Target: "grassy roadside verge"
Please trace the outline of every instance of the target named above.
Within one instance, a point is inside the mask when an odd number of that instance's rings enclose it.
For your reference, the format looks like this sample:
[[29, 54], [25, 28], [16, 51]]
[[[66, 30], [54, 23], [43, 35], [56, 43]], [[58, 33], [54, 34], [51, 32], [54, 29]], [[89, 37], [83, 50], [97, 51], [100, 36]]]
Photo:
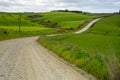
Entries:
[[[105, 62], [100, 54], [95, 54], [97, 53], [91, 50], [91, 52], [87, 51], [83, 47], [83, 49], [78, 45], [76, 44], [78, 43], [74, 44], [74, 43], [75, 42], [73, 41], [80, 42], [75, 40], [74, 40], [70, 42], [68, 42], [70, 41], [66, 39], [70, 39], [71, 36], [75, 36], [78, 37], [78, 34], [77, 36], [75, 35], [61, 35], [63, 36], [49, 37], [40, 37], [39, 42], [44, 46], [50, 50], [58, 54], [58, 55], [71, 63], [75, 64], [77, 67], [81, 68], [89, 73], [93, 74], [93, 75], [99, 79], [104, 80], [108, 80], [108, 76], [109, 76], [108, 72], [107, 67], [105, 64]], [[75, 38], [77, 39], [79, 40], [79, 38]], [[81, 34], [80, 37], [82, 36]], [[93, 36], [95, 35], [90, 35]], [[85, 38], [87, 38], [86, 36]], [[72, 39], [74, 39], [73, 37]]]
[[22, 31], [19, 33], [18, 31], [8, 30], [4, 29], [0, 29], [0, 41], [4, 40], [17, 38], [26, 37], [38, 36], [42, 35], [53, 34], [57, 33], [57, 31], [53, 29], [49, 29], [36, 31]]

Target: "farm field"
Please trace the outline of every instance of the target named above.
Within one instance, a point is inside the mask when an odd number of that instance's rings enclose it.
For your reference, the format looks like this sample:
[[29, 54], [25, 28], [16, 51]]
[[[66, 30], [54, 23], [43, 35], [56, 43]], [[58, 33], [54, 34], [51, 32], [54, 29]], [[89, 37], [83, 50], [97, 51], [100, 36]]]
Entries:
[[[28, 15], [30, 15], [29, 13], [28, 14], [27, 13], [0, 13], [0, 26], [18, 26], [19, 25], [20, 15], [21, 15], [21, 22], [22, 23], [21, 26], [42, 26], [32, 22], [27, 18]], [[31, 13], [32, 14], [32, 13]]]
[[[75, 28], [78, 29], [79, 29], [81, 24], [82, 26], [84, 22], [90, 20], [91, 20], [97, 16], [90, 15], [90, 16], [87, 14], [81, 14], [69, 12], [46, 12], [44, 13], [0, 13], [0, 31], [1, 31], [0, 33], [1, 37], [0, 35], [0, 40], [9, 39], [9, 38], [13, 38], [16, 37], [14, 38], [25, 36], [36, 36], [48, 34], [53, 34], [57, 33], [68, 32]], [[21, 26], [20, 30], [21, 32], [19, 33], [20, 17], [21, 14]], [[68, 29], [64, 29], [65, 27], [66, 25]], [[70, 17], [71, 16], [73, 17]]]
[[116, 15], [112, 16], [104, 18], [95, 24], [94, 24], [92, 28], [85, 32], [81, 34], [72, 34], [62, 35], [50, 37], [46, 37], [44, 36], [39, 39], [39, 42], [46, 47], [56, 53], [60, 56], [79, 67], [92, 74], [96, 77], [101, 80], [119, 80], [120, 78], [120, 48], [120, 15]]
[[15, 38], [22, 37], [33, 36], [37, 36], [45, 34], [56, 33], [55, 29], [51, 28], [47, 28], [40, 24], [33, 22], [32, 22], [29, 20], [28, 15], [34, 14], [32, 13], [22, 13], [21, 16], [21, 30], [20, 30], [21, 32], [19, 33], [19, 29], [20, 13], [0, 13], [0, 40], [10, 39]]
[[47, 13], [43, 13], [39, 14], [39, 16], [35, 18], [33, 18], [33, 21], [40, 21], [40, 20], [45, 22], [46, 23], [56, 23], [57, 27], [59, 26], [61, 28], [69, 28], [67, 29], [72, 28], [79, 28], [80, 26], [81, 25], [86, 22], [91, 20], [96, 17], [98, 17], [90, 14], [77, 13], [69, 12], [45, 12]]

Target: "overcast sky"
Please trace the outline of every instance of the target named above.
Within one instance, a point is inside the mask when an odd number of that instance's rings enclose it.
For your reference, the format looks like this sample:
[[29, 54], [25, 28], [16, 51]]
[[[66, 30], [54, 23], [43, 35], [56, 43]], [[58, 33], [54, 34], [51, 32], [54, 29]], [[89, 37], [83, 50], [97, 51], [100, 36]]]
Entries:
[[0, 12], [22, 12], [20, 11], [25, 12], [45, 12], [53, 10], [58, 10], [62, 9], [65, 10], [63, 9], [74, 10], [80, 10], [90, 12], [104, 13], [113, 12], [117, 12], [120, 8], [120, 0], [0, 0]]

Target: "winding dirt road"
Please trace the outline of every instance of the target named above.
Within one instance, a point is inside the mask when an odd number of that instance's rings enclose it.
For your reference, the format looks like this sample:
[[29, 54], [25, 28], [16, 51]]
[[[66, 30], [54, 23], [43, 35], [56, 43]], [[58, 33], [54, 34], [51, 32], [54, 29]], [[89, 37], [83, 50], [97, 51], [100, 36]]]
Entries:
[[[0, 43], [0, 80], [96, 80], [94, 77], [79, 69], [70, 65], [70, 64], [50, 51], [43, 47], [39, 44], [37, 42], [38, 37], [28, 37], [30, 38], [25, 38], [17, 39], [2, 41]], [[94, 23], [101, 19], [101, 18], [97, 19], [96, 19], [89, 23], [86, 27], [79, 31], [74, 34], [76, 34], [81, 33], [85, 31], [91, 27]], [[47, 35], [50, 36], [56, 36], [54, 35]], [[58, 35], [60, 34], [55, 34]]]

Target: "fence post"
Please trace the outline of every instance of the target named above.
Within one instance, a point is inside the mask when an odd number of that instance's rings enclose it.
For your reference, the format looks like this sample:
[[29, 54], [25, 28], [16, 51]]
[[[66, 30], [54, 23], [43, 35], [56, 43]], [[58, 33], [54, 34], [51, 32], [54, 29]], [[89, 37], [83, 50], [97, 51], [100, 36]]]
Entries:
[[19, 16], [19, 34], [21, 31], [21, 19], [22, 13], [20, 13]]

